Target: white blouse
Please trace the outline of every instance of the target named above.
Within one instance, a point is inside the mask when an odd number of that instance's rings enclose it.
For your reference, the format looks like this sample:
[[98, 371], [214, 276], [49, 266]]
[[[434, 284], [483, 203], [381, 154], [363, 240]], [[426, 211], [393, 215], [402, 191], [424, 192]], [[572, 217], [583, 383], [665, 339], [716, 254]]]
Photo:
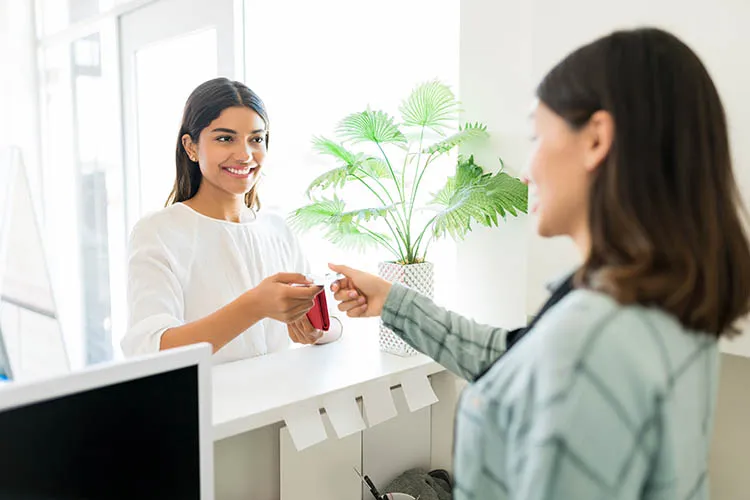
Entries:
[[[128, 299], [129, 309], [128, 330], [120, 345], [127, 356], [158, 351], [162, 334], [168, 329], [203, 318], [231, 302], [266, 278], [278, 272], [309, 273], [309, 266], [294, 235], [280, 215], [263, 210], [255, 213], [248, 209], [239, 223], [214, 219], [203, 215], [180, 202], [142, 218], [133, 229], [130, 240], [128, 270]], [[214, 362], [224, 362], [256, 356], [289, 348], [290, 341], [286, 324], [267, 318], [252, 326], [215, 353]], [[330, 342], [341, 336], [341, 322], [332, 320], [331, 328], [318, 343]]]

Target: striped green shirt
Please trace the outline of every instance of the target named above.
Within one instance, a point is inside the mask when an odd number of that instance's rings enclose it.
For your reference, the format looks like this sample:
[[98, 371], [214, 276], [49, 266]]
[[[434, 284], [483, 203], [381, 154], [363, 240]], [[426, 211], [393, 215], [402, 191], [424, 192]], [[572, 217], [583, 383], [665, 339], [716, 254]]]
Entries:
[[574, 290], [548, 311], [522, 340], [498, 362], [491, 365], [505, 350], [506, 330], [479, 324], [439, 307], [430, 300], [402, 286], [394, 285], [383, 310], [383, 322], [407, 342], [468, 381], [489, 368], [486, 374], [467, 387], [458, 406], [454, 452], [455, 499], [572, 500], [651, 499], [708, 500], [707, 464], [718, 379], [718, 347], [713, 337], [686, 331], [673, 317], [660, 310], [638, 306], [622, 306], [606, 295], [588, 290]]

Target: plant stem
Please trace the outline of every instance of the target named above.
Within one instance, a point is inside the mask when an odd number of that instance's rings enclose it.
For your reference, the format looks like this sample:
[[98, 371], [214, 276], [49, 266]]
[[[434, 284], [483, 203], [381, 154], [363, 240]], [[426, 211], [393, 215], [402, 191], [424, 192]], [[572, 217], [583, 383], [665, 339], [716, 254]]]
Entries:
[[[405, 235], [401, 235], [404, 239], [404, 243], [407, 250], [407, 257], [410, 249], [410, 233], [411, 219], [406, 217], [405, 199], [404, 186], [400, 185], [388, 157], [382, 147], [380, 143], [376, 141], [375, 143], [384, 159], [387, 165], [392, 178], [396, 186], [399, 197], [401, 202], [404, 206], [403, 211], [403, 217], [401, 221]], [[395, 203], [388, 190], [376, 179], [376, 182], [384, 189], [392, 203], [395, 204]]]
[[[414, 246], [415, 248], [415, 255], [418, 254], [420, 245], [421, 245], [422, 240], [426, 232], [431, 226], [437, 217], [438, 216], [435, 216], [427, 223], [421, 232], [416, 241]], [[426, 259], [426, 251], [425, 249], [424, 256]]]
[[[423, 167], [422, 168], [420, 173], [419, 170], [419, 163], [417, 163], [417, 169], [415, 172], [415, 178], [416, 180], [412, 188], [410, 203], [411, 210], [409, 214], [409, 220], [411, 220], [413, 211], [416, 201], [416, 197], [423, 177], [428, 167], [434, 158], [432, 153], [427, 158]], [[426, 229], [434, 221], [434, 217], [428, 224], [417, 239], [414, 245], [414, 257], [416, 258], [418, 254], [421, 241]], [[417, 176], [417, 172], [420, 174]]]
[[[391, 205], [396, 206], [404, 203], [403, 201], [400, 203], [396, 203], [385, 186], [376, 177], [368, 176], [376, 182], [381, 189], [385, 192], [389, 199]], [[400, 231], [402, 230], [406, 233], [406, 224], [404, 220], [398, 217], [395, 222], [400, 222], [402, 227], [398, 234], [404, 239], [404, 234]], [[381, 201], [385, 206], [385, 202], [381, 200]], [[398, 211], [394, 212], [400, 215]]]
[[[402, 219], [396, 217], [395, 215], [399, 215], [398, 210], [394, 210], [394, 222], [396, 226], [395, 230], [388, 224], [391, 231], [397, 239], [400, 237], [402, 241], [406, 242], [404, 233], [406, 229], [406, 225]], [[359, 169], [361, 171], [370, 178], [374, 180], [379, 187], [385, 192], [389, 199], [393, 207], [398, 205], [393, 199], [387, 189], [378, 178], [374, 177]], [[371, 186], [362, 179], [353, 174], [351, 174], [366, 186], [379, 200], [385, 207], [387, 205], [383, 198], [379, 196]], [[399, 227], [399, 222], [402, 227]]]
[[408, 163], [409, 163], [410, 149], [406, 152], [404, 159], [402, 170], [402, 177], [401, 181], [404, 188], [405, 190], [405, 185], [406, 171]]
[[414, 179], [411, 192], [412, 208], [413, 206], [413, 202], [416, 196], [416, 183], [418, 176], [422, 153], [424, 132], [425, 127], [423, 125], [420, 133], [419, 148], [417, 154], [417, 162], [416, 162]]
[[379, 234], [372, 231], [365, 227], [360, 224], [356, 224], [359, 228], [367, 233], [378, 241], [390, 251], [398, 258], [402, 258], [402, 254], [400, 251], [396, 251], [390, 243], [384, 238]]
[[[411, 224], [416, 197], [418, 186], [417, 182], [422, 153], [425, 127], [424, 124], [421, 128], [417, 154], [417, 158], [415, 166], [414, 181], [412, 186], [410, 200], [408, 209], [409, 211], [408, 216], [405, 215], [411, 227]], [[410, 255], [410, 258], [415, 258], [417, 254], [418, 244], [415, 242], [413, 255]], [[410, 244], [409, 249], [410, 254], [412, 249]], [[404, 184], [404, 190], [405, 188], [405, 182]], [[428, 161], [429, 163], [429, 156]]]
[[392, 178], [397, 188], [399, 196], [403, 199], [403, 195], [402, 190], [388, 157], [384, 151], [380, 143], [376, 141], [375, 143], [377, 147], [381, 153], [387, 165]]
[[425, 248], [423, 254], [422, 261], [426, 261], [426, 257], [427, 253], [430, 243], [434, 241], [434, 239], [429, 239], [425, 245]]
[[414, 205], [416, 199], [416, 195], [418, 191], [418, 188], [421, 183], [423, 177], [429, 165], [434, 159], [431, 153], [427, 158], [425, 162], [424, 166], [418, 176], [417, 176], [415, 172], [415, 183], [412, 190], [411, 204]]
[[[397, 227], [394, 229], [386, 215], [384, 219], [392, 234], [394, 234], [399, 250], [397, 253], [391, 248], [397, 256], [403, 258], [404, 252], [401, 243], [403, 236], [398, 228], [397, 220], [395, 221]], [[379, 202], [385, 206], [387, 205], [383, 198], [362, 178], [355, 174], [351, 174], [354, 178], [363, 184], [366, 188], [372, 192], [375, 197], [379, 200]], [[360, 169], [359, 170], [369, 177], [373, 179], [387, 192], [382, 184], [376, 179]]]

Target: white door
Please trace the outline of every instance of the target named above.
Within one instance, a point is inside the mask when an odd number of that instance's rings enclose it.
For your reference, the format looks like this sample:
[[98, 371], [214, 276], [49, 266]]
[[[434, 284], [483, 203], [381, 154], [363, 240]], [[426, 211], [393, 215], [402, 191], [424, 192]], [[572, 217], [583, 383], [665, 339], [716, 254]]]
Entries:
[[163, 207], [174, 183], [175, 171], [175, 151], [183, 107], [191, 91], [202, 82], [218, 76], [237, 78], [242, 74], [242, 28], [236, 19], [242, 20], [242, 0], [157, 0], [121, 16], [119, 22], [123, 89], [125, 170], [128, 232], [142, 215]]

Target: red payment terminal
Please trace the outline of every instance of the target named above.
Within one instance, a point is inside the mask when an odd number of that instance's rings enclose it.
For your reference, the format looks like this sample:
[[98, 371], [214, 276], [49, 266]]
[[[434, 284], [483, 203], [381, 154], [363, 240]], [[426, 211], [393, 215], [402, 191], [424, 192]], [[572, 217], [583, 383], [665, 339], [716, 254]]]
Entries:
[[328, 331], [330, 327], [330, 320], [328, 310], [325, 290], [324, 289], [314, 297], [314, 307], [307, 313], [307, 317], [315, 329], [324, 331]]

